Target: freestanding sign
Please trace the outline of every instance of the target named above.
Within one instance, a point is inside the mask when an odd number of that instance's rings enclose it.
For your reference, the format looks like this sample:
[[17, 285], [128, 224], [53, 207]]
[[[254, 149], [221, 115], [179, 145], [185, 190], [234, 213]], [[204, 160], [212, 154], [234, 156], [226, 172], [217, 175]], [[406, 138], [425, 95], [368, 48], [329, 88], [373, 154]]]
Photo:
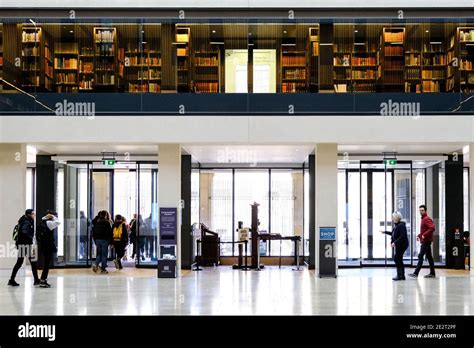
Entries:
[[319, 227], [319, 277], [337, 277], [337, 256], [336, 233], [336, 227]]
[[176, 278], [177, 274], [177, 232], [178, 228], [177, 213], [177, 208], [171, 207], [173, 208], [160, 208], [159, 223], [160, 228], [159, 231], [159, 242], [160, 246], [159, 250], [158, 269], [158, 278]]

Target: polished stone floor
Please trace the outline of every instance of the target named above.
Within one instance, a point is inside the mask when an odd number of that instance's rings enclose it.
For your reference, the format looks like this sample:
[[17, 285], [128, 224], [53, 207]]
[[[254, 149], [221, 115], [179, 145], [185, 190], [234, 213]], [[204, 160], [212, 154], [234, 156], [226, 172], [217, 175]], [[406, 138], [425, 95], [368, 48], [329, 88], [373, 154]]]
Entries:
[[271, 315], [419, 315], [474, 315], [474, 277], [465, 271], [438, 270], [438, 277], [434, 279], [417, 278], [399, 282], [391, 281], [394, 270], [389, 268], [340, 269], [338, 278], [317, 278], [313, 271], [304, 270], [299, 272], [292, 271], [290, 267], [278, 268], [269, 267], [262, 271], [235, 271], [227, 267], [207, 268], [201, 272], [186, 271], [180, 279], [156, 279], [156, 270], [127, 268], [122, 271], [111, 270], [110, 275], [99, 275], [85, 269], [52, 270], [49, 280], [53, 287], [49, 289], [33, 288], [29, 269], [24, 277], [16, 278], [22, 286], [13, 288], [6, 285], [8, 277], [0, 277], [0, 315], [191, 315], [244, 315], [248, 314]]

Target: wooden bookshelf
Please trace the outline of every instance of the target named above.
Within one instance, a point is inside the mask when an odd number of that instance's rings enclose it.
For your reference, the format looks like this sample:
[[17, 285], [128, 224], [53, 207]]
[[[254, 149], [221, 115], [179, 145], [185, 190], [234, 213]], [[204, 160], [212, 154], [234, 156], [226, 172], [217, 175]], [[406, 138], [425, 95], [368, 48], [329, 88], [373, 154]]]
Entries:
[[82, 46], [79, 50], [79, 58], [78, 56], [79, 61], [78, 82], [78, 88], [80, 92], [89, 92], [93, 90], [94, 80], [94, 49], [90, 46]]
[[73, 93], [78, 92], [79, 88], [78, 75], [79, 68], [78, 45], [77, 43], [60, 43], [55, 43], [54, 62], [54, 74], [56, 89], [57, 93]]
[[296, 46], [290, 46], [282, 45], [281, 50], [281, 56], [280, 60], [281, 64], [281, 93], [305, 93], [308, 87], [307, 83], [308, 71], [306, 51], [300, 51], [296, 49]]
[[458, 54], [459, 60], [458, 64], [459, 78], [459, 90], [464, 93], [474, 93], [474, 27], [457, 27], [458, 49]]
[[94, 27], [93, 29], [94, 51], [94, 81], [93, 88], [103, 90], [114, 91], [118, 83], [118, 73], [119, 75], [118, 58], [119, 51], [117, 48], [117, 32], [115, 27]]
[[129, 46], [125, 52], [125, 78], [128, 83], [127, 90], [131, 93], [161, 93], [161, 68], [162, 70], [161, 54], [158, 47], [143, 45], [141, 50], [137, 47], [132, 48]]
[[52, 66], [52, 60], [50, 42], [48, 36], [44, 34], [42, 27], [30, 25], [24, 25], [21, 29], [21, 61], [22, 83], [22, 87], [29, 91], [31, 89], [51, 91], [53, 87], [53, 80], [51, 68]]
[[384, 27], [382, 31], [381, 42], [381, 78], [382, 88], [384, 92], [402, 92], [406, 90], [405, 79], [405, 27]]
[[220, 51], [216, 47], [213, 51], [200, 51], [194, 52], [193, 66], [193, 72], [194, 92], [201, 93], [216, 93], [220, 92], [220, 86], [221, 72], [220, 68], [221, 64], [220, 59]]
[[[192, 67], [192, 62], [190, 54], [191, 48], [191, 31], [190, 27], [176, 26], [175, 42], [176, 48], [176, 86], [177, 92], [193, 92], [191, 87]], [[192, 87], [195, 88], [196, 86]]]
[[320, 48], [319, 50], [320, 37], [319, 26], [313, 26], [308, 28], [308, 59], [308, 72], [309, 76], [308, 85], [310, 93], [317, 93], [319, 90], [319, 55]]

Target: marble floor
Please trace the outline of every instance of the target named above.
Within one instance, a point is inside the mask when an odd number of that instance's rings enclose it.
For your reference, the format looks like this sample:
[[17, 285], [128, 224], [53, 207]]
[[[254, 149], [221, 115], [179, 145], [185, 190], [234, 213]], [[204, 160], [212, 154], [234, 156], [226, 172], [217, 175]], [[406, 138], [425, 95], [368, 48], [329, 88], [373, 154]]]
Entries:
[[466, 271], [438, 270], [438, 277], [434, 279], [417, 278], [399, 282], [391, 281], [394, 270], [389, 268], [340, 269], [338, 278], [317, 278], [313, 271], [304, 270], [299, 272], [292, 271], [290, 267], [269, 267], [262, 271], [236, 271], [227, 267], [207, 268], [201, 272], [185, 271], [180, 279], [157, 279], [155, 270], [127, 268], [122, 271], [111, 270], [110, 275], [98, 275], [87, 269], [52, 270], [49, 280], [52, 285], [51, 289], [33, 288], [29, 269], [24, 277], [16, 278], [22, 286], [13, 288], [6, 285], [8, 277], [0, 277], [0, 315], [216, 315], [292, 315], [445, 315], [474, 315], [474, 277]]

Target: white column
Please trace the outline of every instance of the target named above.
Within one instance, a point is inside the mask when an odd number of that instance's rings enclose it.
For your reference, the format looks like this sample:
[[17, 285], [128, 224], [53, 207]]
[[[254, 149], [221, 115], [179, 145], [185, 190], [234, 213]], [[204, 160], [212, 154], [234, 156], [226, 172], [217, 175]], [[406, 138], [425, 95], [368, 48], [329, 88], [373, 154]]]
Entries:
[[[471, 241], [472, 243], [472, 235], [474, 231], [474, 143], [470, 143], [469, 148], [469, 203], [470, 221], [469, 232], [470, 230]], [[470, 275], [474, 277], [474, 264], [473, 257], [471, 253], [470, 261]], [[472, 254], [472, 245], [471, 247], [471, 252]]]
[[[315, 169], [316, 173], [315, 178], [315, 227], [316, 231], [311, 231], [311, 233], [316, 233], [315, 244], [315, 257], [316, 255], [315, 270], [317, 275], [319, 271], [319, 227], [330, 227], [337, 226], [338, 218], [337, 195], [337, 165], [338, 161], [337, 152], [337, 144], [318, 144], [315, 149]], [[336, 247], [337, 245], [337, 232], [336, 234]]]
[[180, 246], [181, 240], [181, 215], [179, 205], [181, 198], [181, 146], [178, 144], [159, 144], [158, 149], [158, 203], [159, 207], [174, 207], [178, 208], [177, 244], [177, 262], [178, 274], [180, 274], [181, 266]]
[[22, 144], [0, 144], [0, 275], [9, 275], [16, 260], [15, 258], [16, 254], [12, 237], [12, 232], [20, 216], [24, 214], [26, 208], [26, 145]]

